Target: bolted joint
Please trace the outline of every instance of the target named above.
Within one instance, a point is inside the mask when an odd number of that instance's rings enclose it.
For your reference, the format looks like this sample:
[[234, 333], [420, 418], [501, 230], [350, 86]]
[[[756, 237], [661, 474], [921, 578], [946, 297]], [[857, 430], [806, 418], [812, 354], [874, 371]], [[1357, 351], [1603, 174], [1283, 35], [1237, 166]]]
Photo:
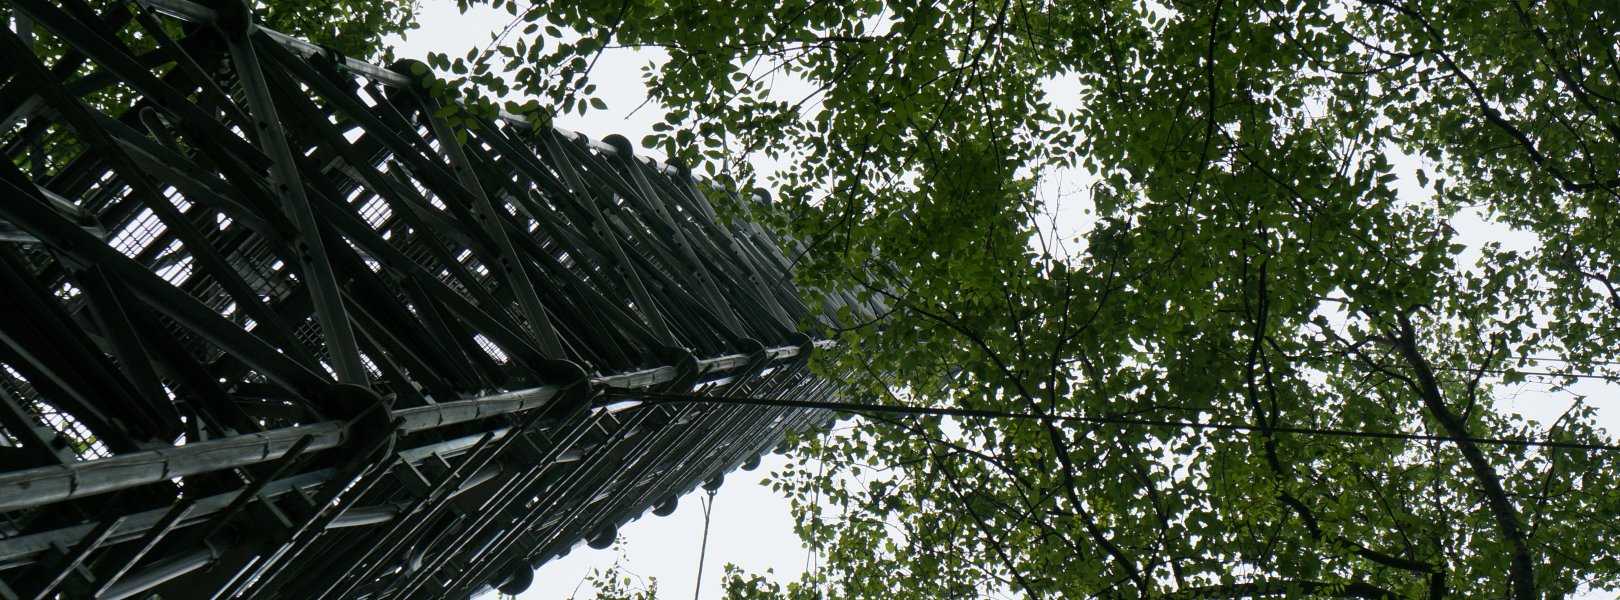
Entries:
[[349, 422], [346, 445], [369, 455], [379, 451], [386, 455], [392, 454], [398, 431], [391, 409], [394, 399], [392, 395], [385, 397], [369, 387], [355, 384], [339, 383], [326, 388], [317, 395], [317, 412], [324, 417]]
[[534, 571], [525, 564], [520, 563], [505, 575], [494, 587], [503, 594], [514, 596], [518, 595], [527, 590], [532, 584], [534, 580]]
[[540, 426], [543, 422], [567, 419], [576, 412], [588, 409], [601, 392], [592, 385], [590, 376], [582, 366], [571, 361], [556, 359], [549, 359], [540, 363], [535, 369], [541, 380], [557, 387], [558, 392], [551, 406], [542, 410], [546, 418], [533, 420], [527, 427], [531, 428]]
[[398, 60], [388, 66], [388, 70], [402, 75], [411, 82], [411, 90], [423, 90], [425, 81], [436, 77], [430, 66], [419, 60], [406, 58]]
[[618, 134], [612, 134], [605, 137], [602, 141], [614, 149], [617, 158], [621, 159], [628, 162], [634, 161], [635, 157], [635, 149], [631, 142], [625, 136]]
[[658, 346], [652, 350], [661, 362], [676, 369], [678, 375], [669, 383], [664, 385], [663, 390], [687, 390], [698, 381], [700, 376], [698, 358], [687, 349], [670, 346]]
[[802, 332], [792, 332], [787, 336], [788, 342], [793, 344], [798, 347], [799, 352], [795, 358], [794, 362], [798, 364], [805, 364], [809, 362], [817, 348], [815, 340], [808, 335]]
[[674, 513], [678, 506], [678, 497], [674, 496], [670, 496], [653, 506], [652, 513], [656, 516], [663, 517], [668, 516]]
[[610, 548], [617, 537], [617, 528], [611, 525], [603, 525], [595, 530], [587, 540], [589, 547], [600, 550]]
[[723, 486], [725, 477], [725, 473], [718, 473], [711, 479], [702, 484], [702, 489], [708, 492], [713, 493], [718, 491]]
[[767, 190], [756, 186], [751, 192], [751, 196], [755, 201], [759, 205], [768, 207], [772, 205], [774, 200], [772, 194]]

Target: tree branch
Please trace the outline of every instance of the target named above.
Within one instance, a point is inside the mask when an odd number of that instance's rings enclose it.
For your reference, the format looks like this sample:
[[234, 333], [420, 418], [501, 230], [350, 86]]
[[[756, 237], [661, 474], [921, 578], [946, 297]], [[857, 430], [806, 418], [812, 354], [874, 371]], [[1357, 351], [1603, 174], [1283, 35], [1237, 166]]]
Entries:
[[1186, 588], [1161, 597], [1165, 600], [1185, 600], [1236, 599], [1245, 598], [1321, 596], [1336, 598], [1358, 598], [1372, 600], [1389, 600], [1399, 597], [1391, 591], [1363, 582], [1334, 583], [1294, 580], [1263, 580], [1255, 582]]
[[1481, 486], [1488, 507], [1497, 523], [1499, 530], [1512, 550], [1509, 574], [1513, 597], [1519, 600], [1533, 600], [1537, 597], [1533, 561], [1520, 517], [1512, 501], [1503, 489], [1499, 475], [1478, 444], [1473, 441], [1466, 425], [1447, 405], [1434, 377], [1433, 369], [1417, 347], [1415, 330], [1408, 315], [1397, 315], [1399, 332], [1393, 339], [1405, 360], [1415, 373], [1416, 390], [1422, 399], [1424, 405], [1444, 430], [1452, 437]]

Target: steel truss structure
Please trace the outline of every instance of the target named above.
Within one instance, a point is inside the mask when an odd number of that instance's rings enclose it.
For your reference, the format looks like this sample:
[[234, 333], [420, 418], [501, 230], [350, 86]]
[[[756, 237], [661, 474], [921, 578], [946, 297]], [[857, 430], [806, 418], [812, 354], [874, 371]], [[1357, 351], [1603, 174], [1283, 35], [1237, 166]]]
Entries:
[[[679, 495], [756, 462], [789, 432], [825, 426], [829, 412], [776, 408], [636, 403], [634, 391], [829, 400], [837, 387], [808, 373], [805, 361], [818, 344], [798, 329], [812, 315], [786, 279], [790, 264], [768, 231], [747, 219], [721, 219], [689, 172], [636, 157], [622, 136], [602, 142], [509, 117], [458, 130], [445, 121], [460, 108], [440, 106], [406, 72], [365, 65], [255, 26], [242, 5], [204, 7], [181, 0], [117, 3], [99, 13], [80, 0], [4, 0], [12, 25], [0, 33], [0, 392], [0, 598], [452, 598], [527, 587], [535, 567], [584, 541], [604, 547], [619, 526], [649, 510], [667, 515]], [[740, 212], [769, 210], [767, 201], [738, 198]], [[873, 309], [843, 298], [859, 315]]]

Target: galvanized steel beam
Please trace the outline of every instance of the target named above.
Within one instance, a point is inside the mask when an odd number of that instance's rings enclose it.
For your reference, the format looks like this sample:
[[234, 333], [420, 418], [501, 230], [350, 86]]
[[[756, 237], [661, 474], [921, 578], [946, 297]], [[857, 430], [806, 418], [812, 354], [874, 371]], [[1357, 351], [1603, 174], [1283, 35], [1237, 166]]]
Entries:
[[[9, 4], [37, 35], [0, 30], [0, 151], [0, 285], [0, 443], [11, 462], [0, 466], [0, 591], [28, 596], [441, 597], [521, 584], [527, 570], [773, 449], [787, 433], [824, 424], [823, 411], [689, 406], [633, 410], [600, 394], [608, 389], [834, 400], [838, 386], [808, 374], [808, 352], [831, 345], [797, 332], [832, 315], [815, 315], [791, 285], [784, 242], [756, 222], [720, 220], [705, 185], [683, 169], [636, 156], [622, 137], [603, 142], [506, 115], [465, 131], [452, 128], [414, 76], [356, 61], [252, 24], [244, 11], [182, 0], [142, 0], [97, 14], [82, 0], [14, 0]], [[744, 215], [770, 210], [763, 195], [731, 195]], [[197, 24], [175, 36], [170, 18]], [[872, 308], [845, 299], [860, 316]]]

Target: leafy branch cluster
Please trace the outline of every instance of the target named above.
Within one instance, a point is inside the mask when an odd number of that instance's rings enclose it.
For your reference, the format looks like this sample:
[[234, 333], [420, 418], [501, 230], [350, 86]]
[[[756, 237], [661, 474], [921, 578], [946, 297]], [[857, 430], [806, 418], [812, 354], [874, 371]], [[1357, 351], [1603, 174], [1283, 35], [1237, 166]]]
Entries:
[[[1620, 106], [1619, 15], [1605, 1], [1329, 0], [700, 2], [639, 0], [533, 5], [497, 0], [514, 25], [460, 59], [434, 58], [451, 91], [544, 99], [505, 109], [540, 115], [596, 109], [589, 71], [602, 52], [624, 47], [660, 50], [667, 58], [644, 73], [666, 123], [643, 143], [689, 164], [745, 164], [746, 157], [786, 163], [773, 178], [804, 286], [824, 292], [851, 290], [893, 308], [882, 320], [838, 328], [841, 351], [818, 367], [845, 380], [851, 398], [881, 402], [1253, 426], [1250, 433], [1143, 424], [1086, 426], [943, 418], [870, 419], [836, 442], [802, 446], [803, 461], [776, 478], [801, 509], [801, 533], [827, 560], [816, 580], [839, 596], [1382, 597], [1502, 596], [1525, 599], [1620, 586], [1616, 453], [1480, 442], [1488, 438], [1607, 443], [1576, 381], [1613, 375], [1619, 338]], [[1535, 403], [1577, 398], [1539, 421], [1516, 415], [1503, 400], [1534, 372], [1546, 391]], [[1424, 433], [1451, 438], [1447, 443], [1280, 433], [1282, 428]], [[1086, 181], [1081, 210], [1058, 211], [1043, 183], [1065, 173]], [[738, 573], [732, 589], [770, 595], [796, 593]], [[1509, 230], [1532, 241], [1511, 245], [1491, 238]], [[754, 174], [740, 166], [726, 174], [744, 186]]]

